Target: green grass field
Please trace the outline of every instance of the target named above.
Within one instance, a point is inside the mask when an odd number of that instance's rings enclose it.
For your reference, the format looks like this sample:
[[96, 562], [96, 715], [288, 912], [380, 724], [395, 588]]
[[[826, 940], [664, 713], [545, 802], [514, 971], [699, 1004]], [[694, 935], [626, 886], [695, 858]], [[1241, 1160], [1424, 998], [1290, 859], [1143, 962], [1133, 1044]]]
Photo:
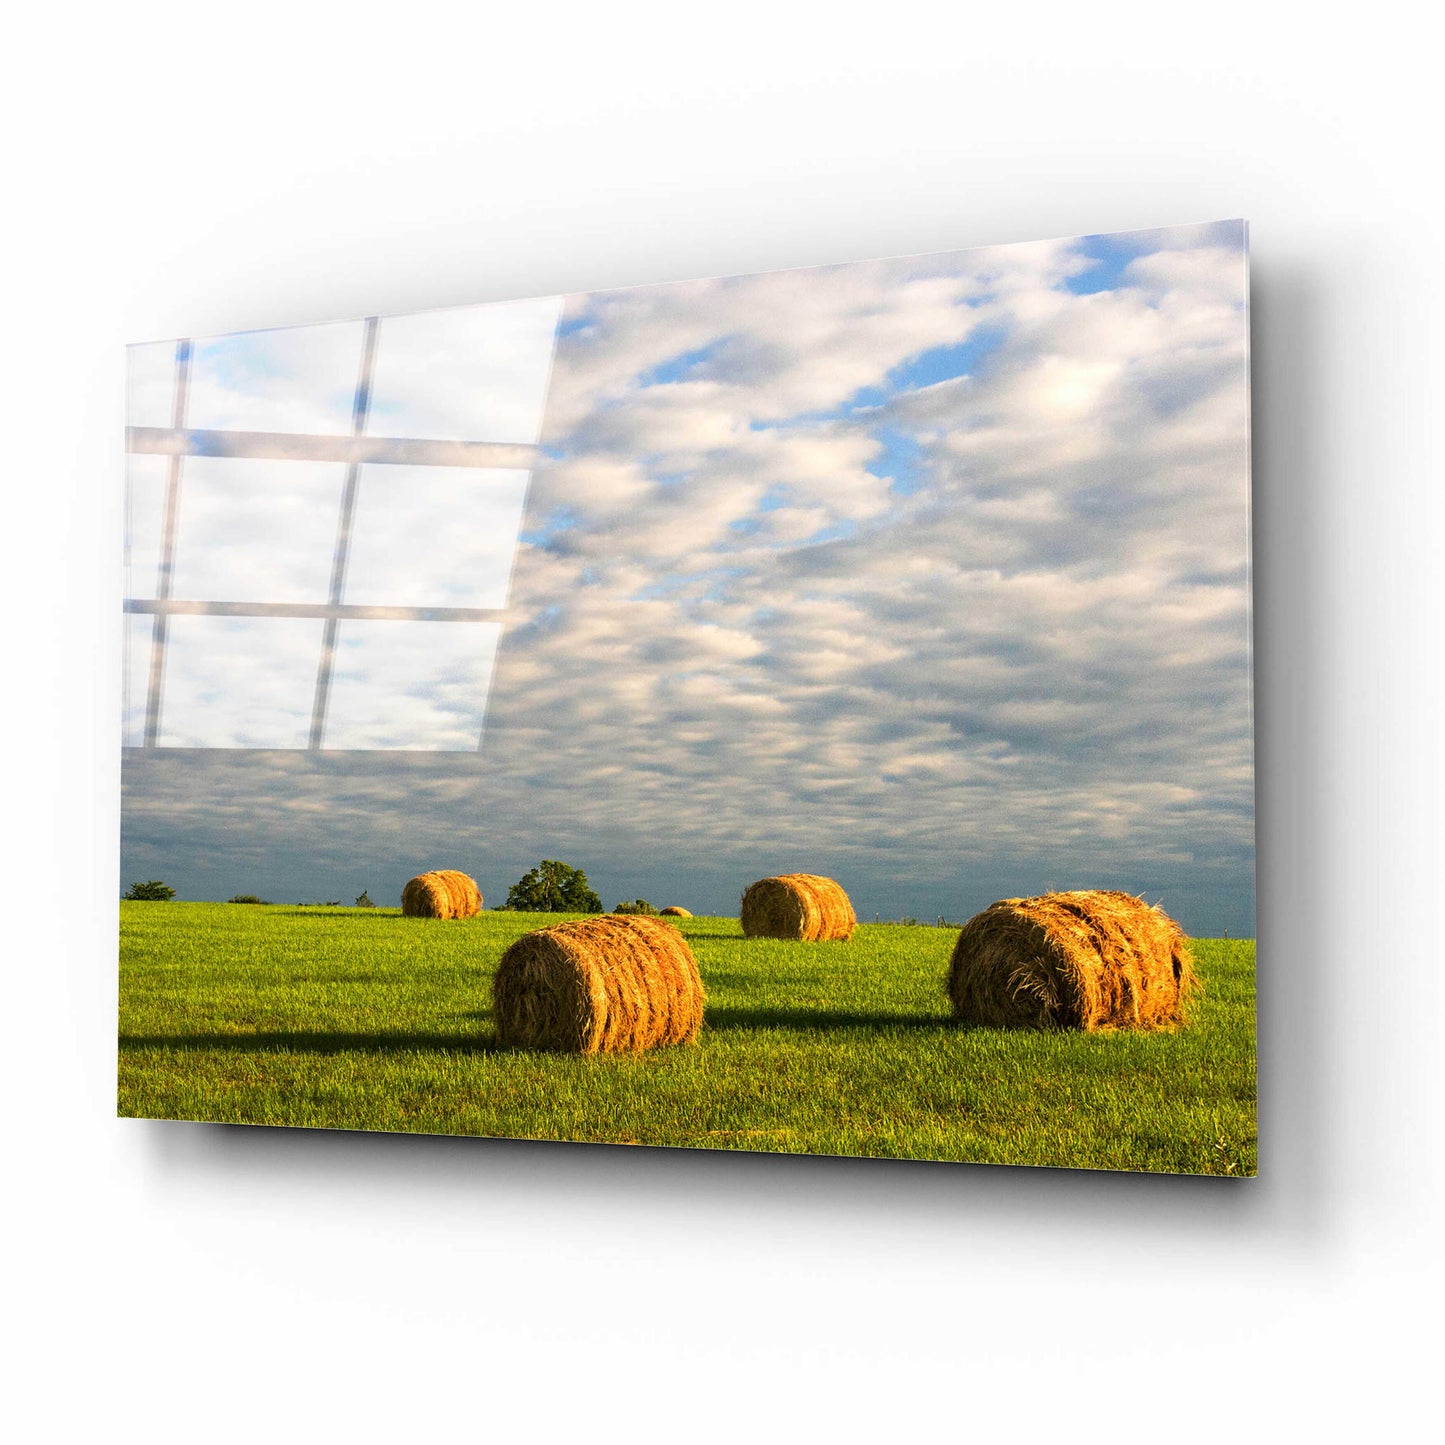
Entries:
[[957, 929], [864, 923], [846, 945], [743, 940], [737, 919], [677, 919], [696, 954], [709, 996], [700, 1044], [634, 1056], [569, 1057], [500, 1049], [494, 1041], [489, 998], [495, 962], [512, 938], [559, 917], [494, 912], [463, 922], [403, 919], [397, 910], [142, 902], [121, 904], [119, 1112], [123, 1116], [1249, 1176], [1256, 1170], [1254, 943], [1198, 940], [1193, 948], [1207, 991], [1187, 1028], [1174, 1033], [1040, 1033], [958, 1028], [950, 1022], [942, 981]]

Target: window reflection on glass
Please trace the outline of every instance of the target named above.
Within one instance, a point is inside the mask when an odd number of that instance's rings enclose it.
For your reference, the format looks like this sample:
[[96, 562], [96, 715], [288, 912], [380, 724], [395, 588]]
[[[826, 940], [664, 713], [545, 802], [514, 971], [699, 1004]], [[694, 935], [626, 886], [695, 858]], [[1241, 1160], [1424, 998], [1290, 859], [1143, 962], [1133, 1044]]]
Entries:
[[473, 749], [478, 746], [511, 573], [523, 521], [532, 450], [540, 431], [562, 297], [131, 347], [129, 353], [126, 530], [127, 603], [124, 738], [128, 747]]
[[504, 608], [529, 476], [523, 470], [394, 466], [363, 466], [359, 480], [344, 598], [352, 604], [468, 607], [494, 609]]
[[383, 318], [380, 327], [367, 432], [371, 436], [414, 437], [533, 444], [539, 435], [555, 331], [563, 298], [556, 297]]
[[341, 435], [351, 432], [353, 404], [361, 356], [363, 328], [361, 321], [240, 333], [198, 340], [194, 345], [186, 411], [188, 427], [199, 429]]
[[476, 750], [501, 630], [497, 624], [350, 620], [340, 623], [323, 746], [329, 749], [383, 749]]
[[170, 618], [164, 698], [158, 741], [161, 746], [200, 748], [304, 748], [307, 742], [323, 623], [310, 619], [183, 616]]
[[170, 460], [164, 456], [132, 455], [127, 458], [125, 563], [127, 596], [138, 598], [155, 598], [157, 593], [166, 492]]
[[264, 461], [228, 458], [188, 457], [178, 509], [172, 596], [181, 599], [271, 602], [323, 602], [327, 598], [345, 468], [344, 464]]

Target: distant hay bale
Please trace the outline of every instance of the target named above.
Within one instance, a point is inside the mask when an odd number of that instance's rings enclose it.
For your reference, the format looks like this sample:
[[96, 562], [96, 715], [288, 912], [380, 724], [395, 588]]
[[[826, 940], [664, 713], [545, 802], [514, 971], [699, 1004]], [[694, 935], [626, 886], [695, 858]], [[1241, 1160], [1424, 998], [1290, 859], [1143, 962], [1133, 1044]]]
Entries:
[[413, 878], [405, 885], [401, 896], [403, 916], [442, 919], [471, 918], [481, 910], [483, 901], [477, 884], [469, 875], [453, 870], [438, 870], [424, 873]]
[[603, 915], [565, 922], [528, 933], [509, 946], [501, 957], [492, 988], [498, 1039], [506, 1045], [571, 1053], [622, 1052], [695, 1041], [703, 1019], [704, 989], [693, 953], [674, 926], [646, 916]]
[[835, 880], [817, 875], [791, 874], [761, 879], [748, 886], [742, 897], [740, 915], [744, 936], [809, 941], [845, 941], [850, 938], [858, 920], [846, 893]]
[[947, 985], [956, 1020], [984, 1026], [1093, 1029], [1106, 1028], [1156, 1028], [1182, 1022], [1187, 1001], [1199, 986], [1182, 929], [1162, 910], [1128, 894], [1112, 891], [1074, 891], [998, 901], [965, 924], [952, 953]]
[[682, 917], [686, 918], [694, 916], [689, 910], [679, 906], [668, 906], [660, 910], [660, 916], [677, 917]]

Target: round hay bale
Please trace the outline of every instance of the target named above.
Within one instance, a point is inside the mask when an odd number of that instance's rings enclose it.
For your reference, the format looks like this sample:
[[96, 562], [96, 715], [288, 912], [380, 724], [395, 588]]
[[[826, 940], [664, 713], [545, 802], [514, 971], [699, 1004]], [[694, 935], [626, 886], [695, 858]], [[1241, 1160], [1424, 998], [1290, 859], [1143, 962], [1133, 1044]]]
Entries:
[[510, 945], [501, 957], [493, 985], [494, 1014], [500, 1042], [513, 1046], [583, 1054], [640, 1050], [695, 1040], [703, 1019], [704, 990], [694, 955], [675, 927], [645, 915], [604, 915], [565, 922], [528, 933]]
[[660, 910], [660, 916], [689, 918], [694, 915], [688, 910], [679, 906], [668, 906]]
[[835, 880], [817, 875], [793, 874], [761, 879], [749, 885], [742, 896], [740, 915], [744, 936], [807, 941], [848, 940], [856, 926], [856, 915], [845, 891]]
[[1074, 891], [998, 901], [965, 923], [952, 953], [947, 984], [956, 1020], [984, 1026], [1082, 1029], [1166, 1027], [1183, 1021], [1185, 1003], [1199, 986], [1182, 929], [1162, 910], [1128, 894], [1112, 891]]
[[442, 919], [468, 918], [476, 915], [482, 907], [482, 899], [477, 883], [469, 876], [456, 870], [438, 870], [424, 873], [411, 879], [404, 887], [401, 900], [403, 916]]

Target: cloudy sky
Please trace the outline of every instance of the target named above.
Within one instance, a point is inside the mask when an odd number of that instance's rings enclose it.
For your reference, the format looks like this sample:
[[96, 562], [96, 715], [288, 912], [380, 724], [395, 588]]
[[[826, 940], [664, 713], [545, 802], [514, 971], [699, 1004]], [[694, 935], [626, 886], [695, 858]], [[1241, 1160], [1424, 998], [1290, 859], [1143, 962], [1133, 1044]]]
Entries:
[[[490, 903], [542, 855], [584, 866], [609, 906], [627, 896], [730, 913], [744, 884], [771, 871], [825, 871], [844, 881], [863, 916], [962, 919], [999, 896], [1053, 887], [1116, 886], [1161, 900], [1194, 932], [1253, 932], [1253, 795], [1249, 665], [1247, 312], [1243, 225], [1233, 222], [573, 296], [512, 307], [479, 344], [473, 322], [507, 308], [477, 308], [381, 322], [369, 434], [539, 444], [533, 472], [365, 465], [345, 602], [469, 605], [495, 614], [469, 622], [342, 621], [327, 751], [305, 753], [305, 726], [255, 723], [287, 705], [309, 718], [318, 620], [175, 618], [160, 748], [126, 750], [122, 879], [163, 877], [189, 897], [353, 898], [364, 887], [388, 903], [420, 868], [457, 865], [476, 875]], [[335, 530], [336, 462], [257, 463], [210, 457], [185, 461], [174, 593], [221, 600], [323, 598]], [[291, 366], [257, 366], [241, 342], [197, 346], [191, 427], [348, 433], [360, 326], [297, 329]], [[163, 487], [161, 458], [135, 457], [132, 472], [131, 596], [145, 596]], [[132, 423], [166, 427], [173, 347], [133, 359]], [[132, 617], [132, 658], [145, 657], [150, 619]]]

